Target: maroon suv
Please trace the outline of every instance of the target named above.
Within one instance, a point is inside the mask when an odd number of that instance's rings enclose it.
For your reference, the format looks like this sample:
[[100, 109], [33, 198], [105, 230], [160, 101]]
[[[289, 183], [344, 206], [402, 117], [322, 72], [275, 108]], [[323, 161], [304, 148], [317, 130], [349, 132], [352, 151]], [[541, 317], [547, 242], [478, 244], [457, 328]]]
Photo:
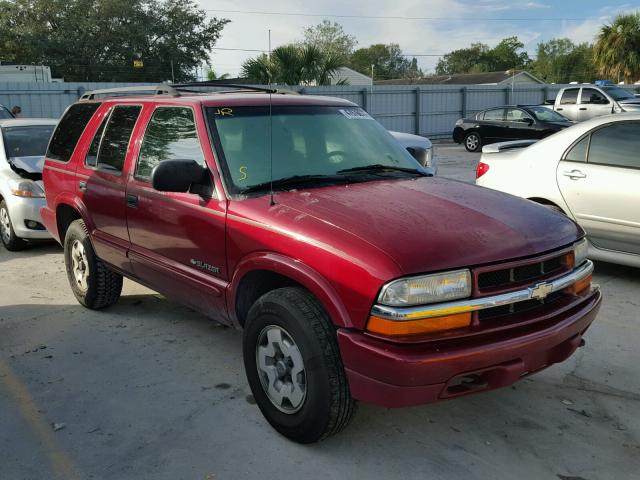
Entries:
[[583, 231], [566, 217], [530, 202], [495, 191], [430, 176], [388, 132], [355, 104], [340, 99], [248, 90], [198, 94], [164, 86], [152, 95], [114, 97], [114, 92], [92, 92], [66, 110], [50, 142], [43, 172], [47, 203], [41, 214], [48, 229], [64, 246], [66, 267], [72, 290], [80, 303], [95, 310], [117, 302], [125, 276], [193, 307], [220, 322], [243, 329], [244, 362], [249, 384], [262, 413], [279, 432], [299, 442], [314, 442], [339, 431], [349, 422], [358, 400], [389, 407], [421, 404], [505, 386], [572, 355], [599, 309], [602, 294], [591, 283], [593, 264], [587, 258]]

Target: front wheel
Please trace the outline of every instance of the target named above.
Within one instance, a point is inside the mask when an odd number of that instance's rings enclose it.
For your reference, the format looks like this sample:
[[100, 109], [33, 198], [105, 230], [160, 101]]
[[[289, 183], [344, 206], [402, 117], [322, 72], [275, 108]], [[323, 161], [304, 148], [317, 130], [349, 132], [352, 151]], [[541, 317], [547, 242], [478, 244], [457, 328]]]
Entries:
[[464, 140], [464, 144], [467, 151], [471, 152], [475, 152], [480, 149], [482, 144], [480, 135], [476, 132], [471, 132], [465, 136]]
[[340, 431], [347, 425], [355, 410], [356, 402], [352, 399], [339, 352], [334, 326], [318, 301], [305, 289], [293, 287], [287, 287], [274, 290], [265, 294], [253, 305], [248, 314], [243, 336], [243, 352], [245, 368], [249, 384], [257, 404], [268, 422], [283, 435], [297, 442], [310, 443], [322, 440]]
[[8, 208], [4, 199], [0, 203], [0, 237], [5, 248], [9, 251], [18, 251], [24, 249], [27, 245], [26, 241], [16, 236], [9, 214]]
[[64, 242], [64, 252], [67, 275], [73, 292], [78, 302], [90, 309], [100, 309], [116, 303], [121, 294], [123, 279], [121, 275], [110, 270], [95, 254], [84, 221], [79, 219], [72, 222], [67, 230]]

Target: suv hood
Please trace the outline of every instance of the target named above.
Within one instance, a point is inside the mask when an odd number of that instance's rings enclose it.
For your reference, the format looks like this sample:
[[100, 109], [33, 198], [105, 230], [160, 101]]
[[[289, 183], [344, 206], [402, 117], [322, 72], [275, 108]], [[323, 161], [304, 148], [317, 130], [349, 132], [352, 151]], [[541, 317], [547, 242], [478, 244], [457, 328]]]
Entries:
[[617, 102], [623, 107], [627, 107], [635, 109], [640, 109], [640, 98], [636, 99], [629, 99]]
[[[569, 219], [532, 202], [500, 192], [455, 181], [424, 177], [418, 179], [386, 180], [279, 193], [276, 202], [351, 234], [383, 251], [394, 260], [404, 274], [409, 274], [484, 264], [534, 255], [562, 247], [575, 241], [581, 234], [579, 227]], [[357, 245], [353, 245], [353, 253], [357, 255]]]

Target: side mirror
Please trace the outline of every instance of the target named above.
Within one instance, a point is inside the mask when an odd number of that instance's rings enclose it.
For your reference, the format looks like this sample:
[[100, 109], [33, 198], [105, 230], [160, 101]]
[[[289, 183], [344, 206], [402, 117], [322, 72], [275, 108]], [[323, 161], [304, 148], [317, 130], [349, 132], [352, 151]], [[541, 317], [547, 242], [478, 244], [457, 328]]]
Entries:
[[188, 192], [195, 185], [204, 183], [206, 176], [206, 169], [193, 160], [183, 159], [175, 159], [159, 162], [153, 169], [151, 173], [151, 182], [154, 189], [159, 191], [172, 192]]
[[534, 122], [535, 121], [531, 118], [524, 118], [523, 120], [525, 124], [529, 125], [527, 126], [532, 126]]
[[406, 147], [406, 150], [424, 167], [429, 166], [428, 163], [427, 152], [425, 148], [419, 147]]

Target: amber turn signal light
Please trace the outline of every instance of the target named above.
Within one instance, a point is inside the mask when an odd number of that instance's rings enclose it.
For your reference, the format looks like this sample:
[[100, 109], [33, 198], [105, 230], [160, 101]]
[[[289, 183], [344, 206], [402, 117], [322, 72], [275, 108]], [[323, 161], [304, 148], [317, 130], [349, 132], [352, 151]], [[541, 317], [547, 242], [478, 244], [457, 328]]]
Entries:
[[589, 275], [581, 279], [571, 286], [566, 288], [564, 292], [575, 295], [578, 295], [582, 293], [590, 287], [592, 282], [592, 275]]
[[471, 312], [459, 314], [425, 319], [402, 321], [398, 321], [385, 319], [375, 316], [370, 316], [368, 321], [367, 328], [369, 332], [387, 336], [405, 336], [440, 332], [459, 328], [468, 327], [471, 323]]

